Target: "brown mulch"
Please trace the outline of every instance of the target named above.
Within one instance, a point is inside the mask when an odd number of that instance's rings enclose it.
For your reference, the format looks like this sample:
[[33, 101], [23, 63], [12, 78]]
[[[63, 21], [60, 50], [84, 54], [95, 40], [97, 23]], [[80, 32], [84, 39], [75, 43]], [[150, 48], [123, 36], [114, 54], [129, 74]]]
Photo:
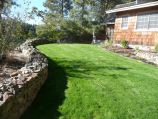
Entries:
[[107, 50], [117, 53], [127, 56], [135, 56], [134, 51], [134, 49], [130, 48], [123, 48], [116, 46], [108, 46], [104, 48], [108, 49]]

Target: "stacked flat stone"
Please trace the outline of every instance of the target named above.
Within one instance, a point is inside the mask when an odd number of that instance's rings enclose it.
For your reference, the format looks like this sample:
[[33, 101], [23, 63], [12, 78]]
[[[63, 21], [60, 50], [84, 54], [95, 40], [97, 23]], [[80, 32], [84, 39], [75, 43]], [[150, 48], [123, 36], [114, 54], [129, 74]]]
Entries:
[[151, 63], [153, 63], [157, 65], [158, 65], [158, 53], [149, 52], [145, 51], [140, 51], [135, 53], [137, 57], [144, 59]]
[[31, 40], [28, 40], [24, 43], [18, 48], [17, 49], [21, 51], [21, 52], [26, 58], [26, 62], [25, 66], [15, 72], [11, 73], [13, 74], [8, 74], [4, 73], [0, 75], [4, 75], [5, 79], [0, 82], [0, 119], [16, 119], [20, 118], [21, 115], [32, 102], [36, 96], [39, 90], [44, 83], [47, 78], [48, 70], [48, 62], [45, 56], [38, 52], [38, 51], [34, 46], [39, 44], [43, 44], [43, 42], [41, 41], [47, 42], [42, 39], [35, 39]]

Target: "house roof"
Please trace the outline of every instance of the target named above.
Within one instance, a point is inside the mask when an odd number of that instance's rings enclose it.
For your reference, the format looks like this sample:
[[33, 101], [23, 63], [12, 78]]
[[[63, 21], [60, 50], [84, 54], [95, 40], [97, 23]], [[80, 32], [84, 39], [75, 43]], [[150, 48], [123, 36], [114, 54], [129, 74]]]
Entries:
[[111, 13], [115, 13], [125, 11], [133, 10], [138, 9], [151, 7], [158, 6], [158, 1], [153, 2], [143, 3], [138, 4], [135, 2], [131, 2], [126, 4], [118, 5], [113, 9], [106, 11], [107, 14]]
[[106, 20], [106, 24], [110, 24], [108, 25], [112, 24], [116, 24], [115, 23], [116, 14], [114, 13], [110, 14], [108, 14]]

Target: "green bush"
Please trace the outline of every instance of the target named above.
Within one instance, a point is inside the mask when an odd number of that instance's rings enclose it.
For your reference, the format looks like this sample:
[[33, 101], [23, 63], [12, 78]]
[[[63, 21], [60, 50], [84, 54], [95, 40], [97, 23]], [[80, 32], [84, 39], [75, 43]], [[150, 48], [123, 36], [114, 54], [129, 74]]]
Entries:
[[158, 52], [158, 44], [156, 44], [155, 47], [155, 51]]
[[135, 52], [139, 52], [140, 50], [138, 46], [134, 48]]
[[109, 46], [107, 47], [112, 46], [113, 42], [113, 40], [109, 39], [111, 40], [105, 40], [104, 44], [106, 47]]
[[44, 37], [50, 40], [56, 40], [54, 41], [58, 40], [62, 42], [80, 43], [91, 43], [92, 39], [92, 33], [87, 29], [80, 25], [79, 23], [71, 21], [64, 21], [66, 22], [62, 22], [61, 26], [60, 24], [60, 30], [59, 28], [58, 30], [56, 25], [48, 25], [46, 24], [38, 26], [36, 32], [37, 30], [37, 36], [40, 37]]
[[85, 28], [77, 22], [71, 21], [67, 21], [63, 23], [61, 27], [62, 30], [64, 34], [63, 40], [66, 40], [67, 42], [86, 43], [91, 43], [92, 39], [92, 34], [90, 30], [86, 28]]
[[124, 48], [128, 48], [128, 41], [124, 40], [121, 41], [121, 46]]

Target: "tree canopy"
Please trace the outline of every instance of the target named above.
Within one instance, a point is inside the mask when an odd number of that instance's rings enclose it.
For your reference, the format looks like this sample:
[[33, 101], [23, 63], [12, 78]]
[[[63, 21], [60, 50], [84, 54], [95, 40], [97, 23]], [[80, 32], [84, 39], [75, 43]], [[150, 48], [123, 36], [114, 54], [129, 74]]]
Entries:
[[[106, 12], [107, 9], [110, 9], [114, 7], [115, 5], [125, 3], [131, 1], [129, 0], [83, 0], [46, 0], [44, 4], [44, 5], [47, 9], [47, 11], [43, 12], [33, 9], [37, 12], [35, 12], [38, 16], [42, 16], [44, 23], [46, 23], [41, 26], [38, 26], [37, 30], [37, 34], [40, 36], [51, 36], [50, 40], [55, 38], [55, 40], [60, 39], [65, 39], [60, 36], [66, 37], [64, 36], [68, 35], [66, 36], [71, 36], [69, 31], [73, 31], [71, 30], [75, 28], [73, 27], [81, 28], [77, 30], [81, 31], [80, 32], [80, 35], [84, 34], [91, 34], [91, 37], [88, 38], [92, 39], [92, 29], [94, 29], [94, 25], [98, 27], [97, 28], [98, 30], [103, 28], [101, 25], [105, 23], [107, 15]], [[55, 37], [55, 35], [58, 36], [58, 35], [61, 37]], [[68, 24], [71, 24], [69, 28]], [[84, 33], [82, 33], [83, 31], [84, 28]], [[70, 39], [74, 39], [73, 38], [70, 38]], [[76, 31], [73, 32], [76, 33]], [[75, 39], [77, 39], [78, 38], [74, 38]], [[67, 25], [67, 29], [66, 27]], [[60, 30], [60, 34], [59, 32]]]
[[36, 30], [34, 25], [30, 25], [26, 23], [23, 22], [20, 18], [16, 17], [11, 17], [11, 11], [10, 9], [13, 5], [18, 7], [19, 6], [16, 2], [15, 0], [0, 0], [0, 61], [3, 55], [7, 53], [10, 50], [16, 47], [13, 47], [18, 44], [18, 43], [23, 41], [23, 40], [28, 38], [31, 37], [31, 38], [36, 36]]

